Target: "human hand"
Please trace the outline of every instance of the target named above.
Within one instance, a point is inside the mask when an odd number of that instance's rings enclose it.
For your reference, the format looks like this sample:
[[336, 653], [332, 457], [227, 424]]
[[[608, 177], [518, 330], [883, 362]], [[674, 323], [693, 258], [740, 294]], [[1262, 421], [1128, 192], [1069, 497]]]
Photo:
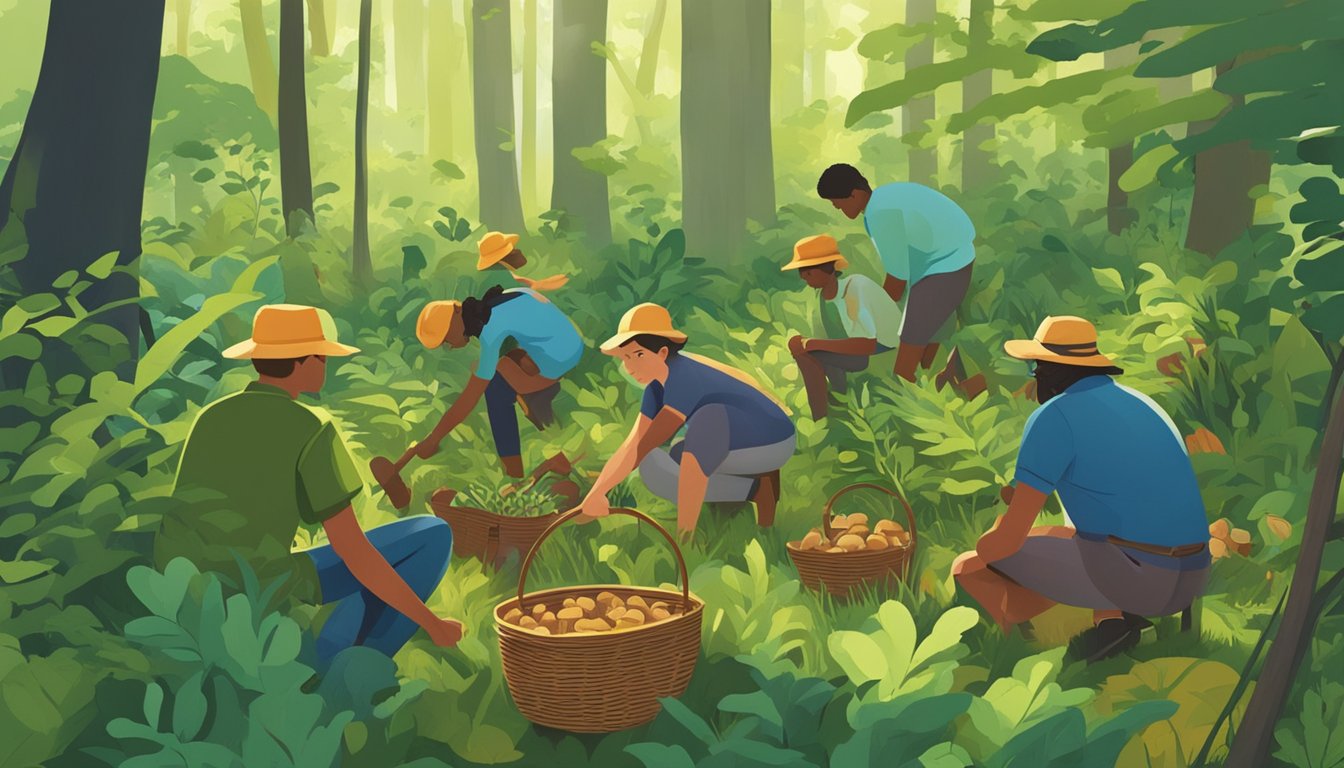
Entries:
[[417, 443], [413, 448], [415, 455], [422, 459], [427, 459], [436, 454], [439, 450], [442, 437], [435, 432], [431, 432], [429, 436]]
[[458, 644], [464, 634], [463, 625], [458, 621], [436, 617], [436, 621], [424, 626], [425, 630], [435, 644], [441, 647], [450, 648]]
[[801, 355], [807, 351], [806, 346], [809, 339], [800, 335], [795, 335], [789, 339], [788, 346], [791, 353], [795, 356]]
[[609, 500], [605, 494], [590, 494], [581, 502], [582, 517], [590, 520], [608, 516], [610, 512]]

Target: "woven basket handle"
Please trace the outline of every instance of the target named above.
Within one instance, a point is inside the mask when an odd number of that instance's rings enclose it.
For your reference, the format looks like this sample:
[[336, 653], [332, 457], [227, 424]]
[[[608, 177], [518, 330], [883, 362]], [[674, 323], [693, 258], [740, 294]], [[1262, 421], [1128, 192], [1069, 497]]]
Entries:
[[833, 505], [843, 496], [860, 489], [869, 489], [878, 491], [898, 500], [907, 513], [910, 537], [910, 544], [912, 551], [917, 543], [916, 523], [911, 506], [902, 496], [886, 487], [871, 483], [857, 483], [842, 488], [833, 495], [824, 505], [822, 514], [823, 520], [822, 530], [826, 533], [827, 539], [833, 539], [831, 522]]
[[[687, 567], [682, 552], [671, 535], [656, 521], [637, 510], [624, 508], [611, 508], [610, 513], [630, 516], [650, 525], [667, 540], [672, 549], [680, 571], [682, 587], [682, 601], [681, 610], [683, 614], [689, 607], [689, 577]], [[582, 510], [577, 507], [565, 513], [555, 521], [540, 535], [523, 560], [519, 577], [518, 596], [520, 609], [524, 607], [525, 584], [531, 564], [541, 545], [552, 533], [565, 523], [581, 514]]]

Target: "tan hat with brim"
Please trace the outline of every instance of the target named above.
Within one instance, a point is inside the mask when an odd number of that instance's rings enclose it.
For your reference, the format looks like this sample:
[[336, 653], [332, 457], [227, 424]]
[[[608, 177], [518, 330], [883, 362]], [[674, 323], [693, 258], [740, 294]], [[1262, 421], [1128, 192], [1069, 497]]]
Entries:
[[506, 234], [496, 231], [491, 231], [486, 233], [478, 243], [479, 258], [477, 266], [477, 270], [483, 270], [500, 262], [514, 250], [519, 238], [518, 234]]
[[359, 352], [358, 348], [342, 344], [335, 340], [336, 332], [329, 315], [315, 307], [299, 305], [276, 304], [262, 306], [254, 316], [252, 337], [223, 351], [223, 357], [233, 359], [280, 359], [299, 358], [312, 355], [335, 356], [347, 356]]
[[617, 349], [637, 336], [648, 334], [665, 338], [675, 342], [685, 342], [688, 336], [674, 328], [668, 310], [661, 306], [653, 303], [642, 303], [628, 310], [621, 319], [617, 334], [602, 344], [600, 349], [607, 354], [615, 354]]
[[849, 264], [839, 251], [838, 244], [834, 238], [828, 235], [816, 235], [799, 240], [794, 247], [792, 260], [780, 269], [786, 271], [822, 265], [828, 263], [834, 263], [836, 269], [841, 270], [848, 268]]
[[1046, 317], [1031, 340], [1008, 340], [1004, 346], [1005, 352], [1011, 357], [1024, 360], [1034, 360], [1089, 367], [1109, 367], [1114, 365], [1114, 361], [1098, 352], [1097, 333], [1093, 324], [1082, 318], [1074, 316]]
[[449, 330], [454, 317], [462, 308], [461, 302], [454, 300], [429, 302], [421, 311], [417, 319], [416, 330], [417, 337], [426, 348], [433, 349], [439, 347], [444, 341]]

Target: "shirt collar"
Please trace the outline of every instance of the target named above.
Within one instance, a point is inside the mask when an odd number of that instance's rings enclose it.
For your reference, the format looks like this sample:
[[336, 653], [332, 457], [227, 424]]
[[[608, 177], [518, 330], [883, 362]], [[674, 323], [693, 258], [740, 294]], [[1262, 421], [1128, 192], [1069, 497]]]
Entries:
[[259, 381], [253, 381], [246, 386], [244, 391], [248, 392], [279, 395], [283, 396], [290, 400], [290, 394], [282, 388], [274, 385], [263, 383]]
[[1103, 386], [1115, 383], [1109, 375], [1093, 375], [1076, 382], [1065, 390], [1066, 393], [1088, 391]]

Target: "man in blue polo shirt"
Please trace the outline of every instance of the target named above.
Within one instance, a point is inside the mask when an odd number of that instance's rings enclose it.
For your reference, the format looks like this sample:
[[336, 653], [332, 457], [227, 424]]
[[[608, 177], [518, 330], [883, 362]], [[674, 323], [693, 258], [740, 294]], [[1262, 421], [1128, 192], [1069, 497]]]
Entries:
[[[1098, 350], [1095, 328], [1084, 319], [1064, 316], [1046, 318], [1033, 339], [1008, 341], [1004, 348], [1009, 356], [1033, 362], [1040, 408], [1029, 417], [1020, 449], [1008, 510], [952, 568], [958, 582], [1005, 629], [1027, 621], [1057, 603], [1093, 609], [1095, 626], [1071, 643], [1071, 656], [1090, 662], [1116, 655], [1133, 646], [1149, 622], [1142, 617], [1167, 615], [1185, 610], [1205, 589], [1209, 565], [1207, 517], [1191, 464], [1177, 429], [1164, 411], [1146, 396], [1116, 383], [1111, 376], [1123, 372]], [[1051, 492], [1057, 493], [1071, 526], [1032, 527]]]

